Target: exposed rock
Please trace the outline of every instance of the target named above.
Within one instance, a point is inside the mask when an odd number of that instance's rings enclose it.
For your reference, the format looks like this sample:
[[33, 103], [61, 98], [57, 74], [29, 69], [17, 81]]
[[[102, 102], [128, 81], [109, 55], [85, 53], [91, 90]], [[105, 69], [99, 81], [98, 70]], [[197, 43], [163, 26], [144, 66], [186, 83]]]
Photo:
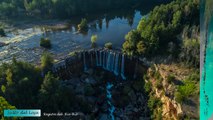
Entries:
[[[178, 67], [173, 65], [169, 66], [163, 65], [154, 65], [154, 71], [160, 72], [159, 73], [162, 78], [162, 89], [159, 89], [155, 87], [151, 88], [154, 90], [155, 94], [155, 96], [161, 100], [162, 104], [162, 115], [163, 119], [168, 120], [172, 119], [174, 120], [178, 120], [181, 115], [182, 117], [184, 113], [183, 110], [182, 106], [177, 102], [174, 100], [175, 86], [176, 85], [170, 84], [168, 83], [167, 78], [167, 77], [170, 73], [170, 71], [176, 71], [176, 73], [174, 72], [171, 73], [175, 74], [176, 79], [179, 79], [179, 81], [184, 78], [185, 73], [179, 72], [182, 70], [178, 70], [177, 71]], [[148, 71], [148, 75], [151, 76], [153, 72], [153, 69], [149, 69]], [[154, 78], [151, 78], [152, 83], [156, 82]], [[190, 71], [184, 70], [187, 74]], [[172, 66], [174, 67], [171, 67]], [[177, 76], [179, 77], [176, 77]]]
[[8, 44], [1, 42], [0, 43], [0, 47], [2, 47], [8, 45]]
[[162, 110], [164, 112], [162, 113], [164, 118], [166, 119], [170, 119], [173, 118], [174, 120], [178, 120], [178, 116], [182, 116], [183, 114], [183, 112], [181, 108], [181, 105], [175, 101], [170, 99], [171, 98], [165, 97], [167, 96], [163, 96], [162, 95], [161, 100], [163, 104]]

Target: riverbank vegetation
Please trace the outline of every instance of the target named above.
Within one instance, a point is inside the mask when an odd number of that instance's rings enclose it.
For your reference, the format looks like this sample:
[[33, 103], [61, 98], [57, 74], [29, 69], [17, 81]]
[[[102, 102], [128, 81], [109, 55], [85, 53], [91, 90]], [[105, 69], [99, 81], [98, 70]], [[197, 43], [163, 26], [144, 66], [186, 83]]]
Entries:
[[[72, 16], [79, 16], [79, 15], [91, 13], [99, 11], [107, 11], [117, 9], [122, 9], [131, 8], [132, 6], [137, 7], [142, 2], [139, 0], [106, 0], [102, 1], [96, 0], [87, 1], [83, 0], [44, 0], [40, 1], [36, 0], [1, 0], [0, 3], [0, 12], [1, 10], [0, 16], [14, 17], [21, 16], [35, 16], [33, 17], [40, 16], [52, 18], [68, 18]], [[147, 3], [148, 0], [143, 1]], [[158, 0], [156, 3], [159, 2]], [[154, 2], [155, 1], [151, 2], [154, 3]]]
[[[147, 74], [144, 79], [146, 82], [143, 88], [147, 91], [148, 99], [148, 106], [150, 110], [152, 119], [160, 119], [167, 118], [171, 119], [173, 116], [166, 116], [166, 110], [162, 108], [168, 107], [166, 103], [175, 100], [181, 107], [182, 113], [178, 115], [178, 119], [190, 118], [195, 119], [200, 117], [197, 115], [197, 111], [199, 104], [198, 100], [199, 94], [198, 95], [199, 87], [199, 57], [200, 50], [199, 27], [199, 0], [176, 0], [168, 4], [157, 6], [151, 11], [147, 17], [143, 17], [140, 21], [136, 29], [130, 31], [125, 37], [125, 41], [123, 44], [123, 52], [131, 56], [137, 56], [146, 57], [151, 60], [157, 56], [161, 56], [160, 60], [156, 61], [157, 63], [148, 69]], [[189, 106], [193, 108], [192, 112], [188, 114]], [[190, 106], [189, 101], [195, 104]], [[182, 74], [183, 70], [184, 71], [189, 74]], [[174, 109], [179, 109], [178, 107]], [[158, 62], [163, 61], [165, 62]]]
[[[142, 18], [136, 29], [130, 31], [125, 37], [125, 41], [123, 44], [123, 52], [129, 55], [141, 56], [144, 57], [151, 58], [158, 55], [172, 56], [172, 60], [173, 64], [160, 64], [151, 66], [144, 77], [144, 79], [133, 81], [130, 88], [125, 87], [123, 91], [125, 94], [121, 94], [121, 100], [115, 100], [119, 106], [126, 106], [129, 100], [131, 95], [127, 96], [127, 91], [131, 91], [132, 88], [140, 93], [146, 92], [146, 95], [140, 98], [146, 98], [146, 100], [142, 102], [148, 105], [147, 111], [151, 113], [147, 115], [153, 119], [163, 119], [163, 115], [165, 104], [174, 105], [174, 104], [168, 100], [176, 100], [179, 105], [187, 104], [187, 100], [197, 98], [197, 94], [199, 81], [199, 72], [197, 72], [199, 65], [199, 18], [199, 0], [177, 0], [165, 5], [157, 6], [154, 10], [150, 12], [148, 16]], [[44, 53], [41, 57], [39, 65], [35, 65], [25, 62], [18, 61], [14, 58], [11, 63], [3, 63], [0, 67], [0, 85], [1, 89], [0, 94], [0, 100], [6, 108], [24, 108], [28, 109], [37, 108], [42, 108], [42, 111], [54, 112], [61, 111], [81, 111], [88, 113], [92, 111], [92, 107], [97, 107], [88, 105], [88, 100], [81, 98], [85, 96], [92, 96], [101, 91], [97, 90], [94, 90], [92, 85], [83, 87], [74, 82], [76, 90], [80, 94], [83, 90], [83, 94], [77, 96], [74, 92], [74, 86], [73, 88], [69, 86], [64, 82], [54, 75], [51, 71], [53, 64], [53, 59], [49, 53]], [[15, 1], [9, 0], [2, 0], [0, 3], [0, 16], [7, 16], [11, 17], [24, 15], [25, 16], [39, 16], [51, 18], [65, 18], [76, 15], [86, 14], [101, 10], [106, 11], [109, 9], [126, 8], [139, 3], [139, 0], [125, 0], [87, 1], [87, 2], [80, 0], [44, 0], [40, 1], [36, 0], [19, 0]], [[87, 30], [88, 26], [86, 19], [82, 19], [77, 29], [80, 32]], [[51, 48], [51, 43], [49, 39], [45, 38], [41, 38], [40, 45], [45, 48]], [[91, 35], [91, 44], [92, 48], [95, 48], [98, 37], [97, 35]], [[112, 43], [106, 43], [104, 48], [112, 49]], [[78, 81], [88, 81], [83, 74]], [[0, 30], [0, 36], [4, 34], [4, 30]], [[77, 54], [73, 52], [68, 55], [73, 56]], [[182, 63], [185, 65], [183, 69], [180, 68]], [[110, 76], [103, 74], [103, 76], [108, 78]], [[100, 22], [100, 27], [101, 29], [102, 22]], [[172, 66], [174, 63], [178, 63], [176, 65]], [[162, 101], [162, 98], [168, 101]], [[169, 110], [172, 115], [174, 113]], [[167, 118], [170, 119], [170, 114]], [[117, 93], [122, 92], [118, 90]], [[161, 58], [165, 61], [164, 57]], [[92, 69], [88, 74], [93, 71]], [[185, 114], [187, 117], [188, 113]]]
[[[176, 64], [172, 63], [174, 64], [156, 64], [149, 68], [148, 68], [147, 72], [144, 76], [145, 84], [144, 83], [144, 88], [147, 94], [148, 98], [148, 106], [150, 110], [151, 118], [154, 119], [176, 119], [180, 120], [188, 118], [191, 119], [197, 119], [199, 118], [199, 114], [197, 113], [199, 108], [199, 81], [200, 77], [199, 73], [199, 69], [186, 67], [176, 63]], [[171, 111], [175, 110], [173, 111], [179, 111], [178, 113], [174, 113]]]
[[51, 54], [47, 52], [46, 52], [42, 54], [41, 59], [41, 66], [42, 70], [47, 71], [51, 70], [51, 69], [53, 65], [54, 60], [53, 59]]
[[125, 37], [126, 40], [123, 45], [123, 51], [130, 55], [138, 55], [153, 56], [159, 54], [171, 54], [176, 57], [179, 57], [185, 61], [197, 67], [199, 66], [199, 59], [198, 61], [199, 55], [199, 42], [198, 38], [199, 30], [199, 1], [197, 0], [193, 1], [189, 0], [177, 0], [168, 4], [159, 6], [154, 8], [154, 10], [150, 12], [149, 16], [142, 18], [139, 24], [135, 30], [131, 30]]
[[197, 85], [196, 85], [198, 81], [199, 83], [199, 74], [195, 73], [191, 75], [189, 75], [184, 81], [183, 79], [183, 84], [178, 86], [177, 88], [177, 92], [175, 93], [175, 97], [177, 101], [177, 102], [182, 103], [187, 101], [189, 97], [193, 96], [193, 95], [197, 94], [198, 90], [199, 92]]
[[78, 26], [78, 31], [83, 32], [89, 31], [88, 30], [88, 24], [86, 19], [84, 19], [86, 18], [82, 19], [80, 24]]

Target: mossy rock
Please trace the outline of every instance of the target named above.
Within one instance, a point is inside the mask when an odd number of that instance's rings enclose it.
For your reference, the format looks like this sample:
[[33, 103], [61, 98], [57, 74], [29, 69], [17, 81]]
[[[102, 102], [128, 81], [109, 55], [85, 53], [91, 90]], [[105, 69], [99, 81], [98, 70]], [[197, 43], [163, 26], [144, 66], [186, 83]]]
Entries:
[[5, 37], [6, 35], [6, 34], [3, 28], [0, 28], [0, 37]]
[[114, 48], [113, 47], [111, 42], [109, 42], [105, 44], [105, 48], [110, 49]]
[[51, 48], [52, 44], [51, 46], [51, 41], [47, 38], [41, 38], [40, 41], [40, 46], [46, 48]]

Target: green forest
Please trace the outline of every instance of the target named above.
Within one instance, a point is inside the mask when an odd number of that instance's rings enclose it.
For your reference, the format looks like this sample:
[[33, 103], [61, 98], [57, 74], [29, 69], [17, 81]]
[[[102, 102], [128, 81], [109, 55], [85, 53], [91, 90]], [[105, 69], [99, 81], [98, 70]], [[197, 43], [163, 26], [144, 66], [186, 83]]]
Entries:
[[[163, 4], [155, 7], [147, 16], [142, 18], [138, 24], [136, 29], [129, 31], [124, 38], [125, 40], [122, 46], [122, 52], [130, 56], [144, 57], [151, 58], [159, 55], [164, 56], [172, 56], [174, 63], [182, 63], [191, 69], [195, 70], [195, 72], [187, 78], [184, 79], [183, 85], [177, 86], [178, 90], [176, 93], [179, 102], [181, 103], [191, 95], [196, 87], [195, 83], [198, 83], [198, 74], [200, 55], [199, 27], [199, 0], [175, 0], [168, 4]], [[10, 109], [21, 108], [29, 109], [36, 108], [42, 108], [43, 111], [48, 111], [52, 112], [59, 111], [82, 111], [89, 114], [92, 109], [87, 103], [87, 102], [77, 97], [70, 88], [62, 84], [61, 80], [50, 72], [51, 67], [55, 63], [50, 53], [45, 53], [41, 56], [39, 65], [35, 65], [27, 62], [19, 61], [14, 58], [11, 63], [3, 63], [0, 67], [0, 118], [4, 120], [2, 111], [6, 108]], [[91, 14], [97, 11], [106, 11], [110, 10], [131, 8], [132, 6], [139, 7], [143, 0], [0, 0], [0, 18], [6, 17], [11, 18], [23, 16], [29, 16], [34, 17], [39, 16], [43, 18], [59, 18], [63, 19], [86, 14]], [[148, 104], [151, 110], [152, 114], [156, 114], [155, 111], [161, 104], [159, 100], [152, 96], [153, 92], [151, 92], [151, 82], [147, 82], [144, 87], [150, 96]], [[50, 48], [52, 47], [49, 39], [42, 37], [39, 44], [45, 48]], [[82, 22], [78, 25], [78, 29], [88, 29], [87, 20], [82, 18]], [[93, 48], [99, 36], [93, 35], [91, 38]], [[0, 37], [5, 35], [4, 29], [0, 25]], [[152, 74], [157, 79], [162, 79], [156, 71]], [[105, 48], [112, 49], [112, 43], [106, 43]], [[168, 81], [173, 84], [171, 81], [175, 81], [174, 76], [170, 75]], [[153, 118], [163, 119], [157, 115]], [[162, 81], [159, 81], [158, 88], [163, 87], [159, 85]]]
[[199, 32], [199, 0], [178, 0], [166, 5], [162, 5], [154, 8], [154, 10], [150, 12], [148, 18], [142, 18], [136, 30], [130, 31], [125, 37], [126, 41], [123, 45], [123, 51], [130, 55], [138, 55], [153, 56], [159, 54], [172, 54], [177, 57], [182, 61], [185, 61], [190, 64], [199, 67], [199, 41], [197, 35]]
[[[131, 8], [132, 6], [137, 7], [143, 2], [143, 4], [149, 1], [147, 0], [106, 0], [102, 1], [98, 0], [0, 0], [0, 16], [14, 17], [21, 16], [39, 16], [51, 18], [68, 18], [71, 16], [78, 16], [83, 14], [87, 14], [99, 11], [111, 11], [115, 9], [122, 9]], [[161, 1], [156, 1], [151, 4], [156, 3]]]
[[[181, 64], [190, 68], [194, 68], [194, 72], [191, 73], [187, 78], [183, 80], [183, 85], [175, 85], [177, 89], [174, 95], [177, 102], [184, 104], [190, 96], [196, 96], [196, 90], [198, 90], [199, 81], [199, 77], [200, 47], [200, 42], [199, 35], [200, 31], [199, 29], [200, 25], [199, 18], [200, 18], [199, 13], [200, 11], [199, 0], [177, 0], [168, 4], [155, 7], [149, 14], [148, 16], [141, 19], [136, 29], [130, 31], [125, 37], [125, 41], [123, 45], [123, 52], [129, 55], [138, 56], [145, 56], [151, 59], [157, 56], [165, 56], [165, 58], [172, 55], [172, 62], [175, 63]], [[150, 80], [149, 82], [145, 84], [145, 89], [149, 94], [149, 100], [148, 105], [151, 110], [152, 114], [152, 119], [162, 119], [162, 115], [161, 111], [157, 111], [162, 107], [162, 103], [159, 98], [158, 100], [153, 93], [154, 90], [150, 92], [152, 88]], [[160, 75], [158, 71], [157, 71], [150, 76], [149, 77], [156, 79], [156, 83], [154, 87], [161, 89], [163, 88], [162, 83], [163, 79]], [[167, 83], [173, 84], [176, 78], [170, 73], [167, 79]], [[191, 119], [188, 116], [184, 119]]]

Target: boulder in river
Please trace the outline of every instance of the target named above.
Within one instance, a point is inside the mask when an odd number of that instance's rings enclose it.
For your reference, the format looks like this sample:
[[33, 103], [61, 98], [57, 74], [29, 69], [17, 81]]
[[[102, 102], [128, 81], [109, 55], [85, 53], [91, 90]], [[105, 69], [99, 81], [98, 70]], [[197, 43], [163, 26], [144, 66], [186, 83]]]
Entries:
[[0, 47], [2, 47], [7, 45], [9, 44], [3, 43], [5, 42], [0, 42]]

